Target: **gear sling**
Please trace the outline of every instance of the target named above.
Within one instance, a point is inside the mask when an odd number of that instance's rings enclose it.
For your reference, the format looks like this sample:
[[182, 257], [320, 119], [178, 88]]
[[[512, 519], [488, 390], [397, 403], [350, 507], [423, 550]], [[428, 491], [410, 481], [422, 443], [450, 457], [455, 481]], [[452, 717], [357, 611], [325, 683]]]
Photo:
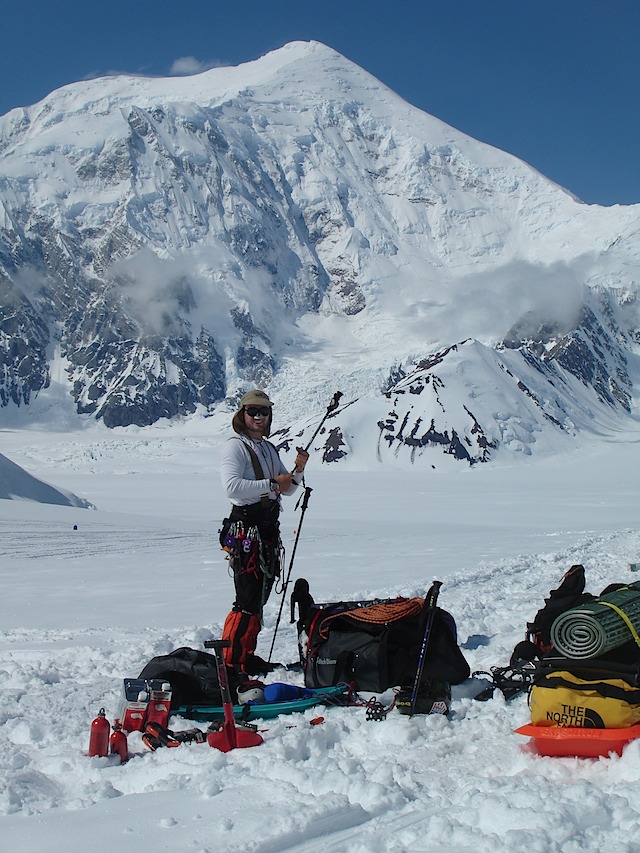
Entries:
[[[278, 517], [280, 508], [278, 502], [263, 494], [259, 503], [242, 506], [233, 506], [229, 516], [223, 520], [220, 538], [221, 547], [227, 552], [235, 587], [235, 602], [225, 621], [222, 638], [231, 644], [223, 649], [224, 659], [227, 666], [239, 668], [244, 671], [255, 651], [258, 634], [261, 628], [262, 611], [281, 568], [282, 554]], [[250, 456], [256, 480], [265, 479], [263, 470], [255, 451], [242, 441]]]

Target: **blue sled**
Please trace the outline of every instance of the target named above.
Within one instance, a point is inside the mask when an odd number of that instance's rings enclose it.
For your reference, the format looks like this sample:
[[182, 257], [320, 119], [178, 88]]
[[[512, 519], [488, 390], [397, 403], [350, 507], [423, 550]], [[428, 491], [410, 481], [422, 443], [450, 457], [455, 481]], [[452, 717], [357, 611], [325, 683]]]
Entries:
[[[338, 685], [314, 689], [313, 695], [309, 697], [287, 701], [260, 704], [240, 705], [233, 705], [234, 717], [247, 721], [255, 719], [271, 719], [283, 714], [289, 714], [302, 711], [319, 704], [347, 704], [343, 701], [337, 702], [333, 701], [347, 693], [350, 687], [346, 684], [338, 684]], [[189, 719], [199, 721], [211, 721], [223, 717], [224, 711], [223, 706], [187, 705], [182, 705], [171, 712]]]

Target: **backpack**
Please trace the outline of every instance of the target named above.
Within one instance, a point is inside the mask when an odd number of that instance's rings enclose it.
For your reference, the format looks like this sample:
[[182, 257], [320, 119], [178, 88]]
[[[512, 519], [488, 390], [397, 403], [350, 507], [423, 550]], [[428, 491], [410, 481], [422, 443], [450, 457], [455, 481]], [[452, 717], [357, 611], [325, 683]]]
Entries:
[[520, 668], [523, 663], [541, 659], [551, 653], [556, 653], [552, 637], [554, 624], [558, 618], [572, 609], [598, 600], [598, 598], [625, 587], [625, 584], [619, 583], [610, 584], [597, 596], [584, 591], [585, 585], [585, 570], [583, 565], [577, 564], [570, 567], [563, 577], [559, 587], [550, 591], [549, 595], [545, 600], [544, 606], [538, 610], [532, 622], [527, 623], [526, 639], [516, 644], [510, 658], [510, 667]]
[[[346, 682], [354, 684], [354, 689], [379, 693], [391, 687], [411, 683], [416, 673], [425, 624], [422, 598], [398, 598], [316, 604], [308, 591], [308, 583], [301, 578], [293, 589], [292, 609], [297, 602], [300, 612], [297, 628], [300, 656], [307, 688], [324, 687]], [[456, 685], [469, 677], [470, 669], [458, 645], [455, 619], [446, 611], [436, 608], [422, 679], [437, 679]]]
[[[551, 655], [558, 660], [560, 669], [571, 669], [578, 661], [564, 660], [564, 665], [553, 643], [552, 637], [554, 623], [567, 612], [581, 605], [596, 601], [598, 597], [585, 591], [585, 570], [583, 565], [575, 564], [565, 573], [558, 588], [552, 589], [532, 621], [526, 624], [526, 639], [517, 643], [512, 652], [508, 666], [493, 666], [490, 672], [476, 671], [473, 675], [490, 675], [492, 683], [473, 698], [482, 701], [488, 700], [498, 688], [508, 700], [522, 693], [531, 691], [539, 672], [546, 666]], [[634, 664], [639, 658], [638, 646], [632, 642], [599, 659], [601, 671], [607, 672], [610, 664]], [[602, 591], [602, 596], [625, 586], [624, 584], [611, 584]], [[550, 700], [541, 699], [542, 694], [537, 690], [539, 707], [544, 708]], [[546, 710], [535, 714], [541, 719], [546, 717]], [[557, 709], [552, 712], [560, 717], [562, 712]], [[556, 699], [560, 702], [559, 694]]]
[[[619, 591], [630, 591], [625, 584], [610, 584], [599, 597], [584, 592], [585, 580], [584, 567], [576, 564], [567, 572], [559, 588], [551, 592], [543, 607], [527, 627], [537, 661], [531, 682], [529, 699], [532, 725], [578, 728], [624, 728], [640, 723], [640, 647], [635, 639], [620, 643], [593, 657], [587, 655], [588, 646], [597, 647], [595, 637], [579, 619], [586, 606], [587, 615], [596, 612], [598, 603], [614, 599], [623, 607], [626, 599]], [[628, 618], [617, 604], [614, 608], [622, 629]], [[512, 656], [526, 657], [523, 648], [526, 642], [517, 645]], [[568, 650], [573, 644], [580, 654], [573, 657]]]
[[585, 592], [586, 579], [584, 566], [580, 564], [574, 564], [565, 574], [559, 587], [550, 591], [543, 607], [538, 610], [532, 622], [527, 623], [527, 633], [528, 639], [536, 648], [537, 656], [541, 657], [552, 650], [551, 629], [554, 622], [558, 616], [570, 609], [579, 605], [593, 600], [595, 596]]
[[[219, 706], [223, 703], [219, 683], [215, 656], [202, 651], [182, 646], [168, 654], [155, 657], [145, 666], [139, 676], [140, 679], [170, 682], [172, 689], [171, 710], [183, 705], [208, 705]], [[231, 694], [235, 697], [238, 682], [238, 678], [233, 670], [228, 669]]]

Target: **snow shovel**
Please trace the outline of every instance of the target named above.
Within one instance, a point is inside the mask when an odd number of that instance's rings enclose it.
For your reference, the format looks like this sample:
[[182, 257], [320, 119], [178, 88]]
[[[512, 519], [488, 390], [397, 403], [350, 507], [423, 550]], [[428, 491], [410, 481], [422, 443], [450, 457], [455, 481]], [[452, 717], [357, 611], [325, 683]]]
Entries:
[[263, 738], [256, 731], [236, 725], [230, 691], [226, 666], [222, 653], [222, 649], [231, 645], [230, 640], [213, 640], [205, 642], [205, 647], [213, 649], [217, 667], [219, 684], [221, 692], [224, 715], [224, 723], [222, 729], [208, 734], [207, 741], [210, 746], [224, 752], [237, 748], [244, 748], [256, 746], [263, 743]]

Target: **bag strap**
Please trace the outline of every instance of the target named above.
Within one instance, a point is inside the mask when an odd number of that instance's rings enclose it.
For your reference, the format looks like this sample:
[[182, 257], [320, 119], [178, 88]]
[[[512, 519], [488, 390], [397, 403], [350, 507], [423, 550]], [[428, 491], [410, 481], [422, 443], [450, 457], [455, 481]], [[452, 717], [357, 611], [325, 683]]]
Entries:
[[[240, 438], [237, 438], [247, 450], [248, 451], [256, 479], [259, 480], [265, 479], [264, 472], [258, 457], [253, 448]], [[268, 495], [260, 495], [260, 502], [263, 507], [269, 507], [271, 503]]]
[[247, 444], [244, 440], [238, 437], [236, 440], [240, 441], [241, 443], [246, 449], [248, 451], [256, 479], [265, 479], [263, 470], [257, 455], [251, 446]]
[[621, 608], [610, 602], [603, 600], [598, 600], [597, 603], [608, 607], [614, 611], [624, 622], [630, 631], [633, 638], [637, 645], [640, 646], [640, 637], [635, 627], [626, 613]]

